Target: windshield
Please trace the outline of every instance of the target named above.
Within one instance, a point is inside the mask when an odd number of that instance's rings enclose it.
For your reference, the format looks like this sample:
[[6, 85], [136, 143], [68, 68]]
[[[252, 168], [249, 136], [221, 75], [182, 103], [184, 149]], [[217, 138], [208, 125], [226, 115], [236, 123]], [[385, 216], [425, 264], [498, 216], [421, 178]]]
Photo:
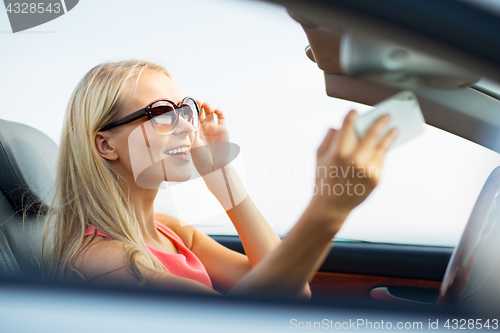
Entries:
[[[303, 53], [308, 41], [301, 26], [289, 16], [284, 8], [260, 2], [224, 1], [141, 2], [107, 1], [85, 1], [63, 17], [39, 27], [5, 37], [3, 59], [0, 65], [0, 90], [5, 92], [0, 101], [3, 119], [20, 122], [41, 130], [58, 143], [66, 104], [76, 84], [89, 69], [101, 62], [137, 58], [150, 60], [164, 65], [173, 76], [182, 94], [205, 100], [224, 110], [232, 142], [242, 150], [234, 163], [252, 198], [271, 226], [282, 236], [294, 225], [307, 206], [312, 194], [316, 150], [329, 127], [339, 128], [342, 120], [351, 108], [364, 113], [371, 107], [326, 96], [323, 72]], [[352, 212], [336, 239], [407, 244], [453, 246], [457, 244], [482, 185], [492, 170], [500, 164], [500, 154], [432, 126], [427, 126], [424, 135], [388, 153], [380, 185], [369, 198]], [[155, 203], [156, 211], [174, 215], [212, 235], [236, 235], [236, 231], [221, 206], [199, 178], [185, 183], [173, 183], [161, 190]], [[10, 30], [5, 12], [1, 12], [0, 31]], [[89, 24], [90, 13], [107, 17]], [[170, 12], [183, 13], [174, 17]]]

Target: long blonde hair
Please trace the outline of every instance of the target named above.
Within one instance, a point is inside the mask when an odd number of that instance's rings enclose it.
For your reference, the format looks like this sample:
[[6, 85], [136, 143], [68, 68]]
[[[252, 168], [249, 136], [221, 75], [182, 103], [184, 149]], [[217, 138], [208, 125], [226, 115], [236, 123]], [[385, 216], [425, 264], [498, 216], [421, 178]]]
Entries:
[[148, 251], [143, 240], [133, 207], [129, 203], [128, 196], [119, 185], [117, 173], [113, 170], [108, 161], [100, 156], [95, 144], [95, 139], [99, 129], [120, 118], [123, 110], [128, 101], [125, 95], [131, 90], [127, 89], [135, 79], [135, 87], [141, 74], [146, 70], [154, 70], [171, 77], [166, 69], [152, 62], [137, 60], [126, 61], [103, 63], [92, 68], [80, 81], [73, 92], [66, 110], [59, 150], [54, 201], [48, 212], [44, 233], [42, 255], [48, 258], [48, 270], [44, 269], [45, 275], [57, 279], [72, 277], [79, 277], [85, 280], [84, 276], [74, 265], [77, 256], [83, 245], [85, 233], [91, 225], [115, 239], [124, 243], [126, 266], [140, 282], [144, 284], [144, 278], [137, 267], [136, 255], [141, 254], [148, 258], [159, 271], [166, 271], [165, 267]]

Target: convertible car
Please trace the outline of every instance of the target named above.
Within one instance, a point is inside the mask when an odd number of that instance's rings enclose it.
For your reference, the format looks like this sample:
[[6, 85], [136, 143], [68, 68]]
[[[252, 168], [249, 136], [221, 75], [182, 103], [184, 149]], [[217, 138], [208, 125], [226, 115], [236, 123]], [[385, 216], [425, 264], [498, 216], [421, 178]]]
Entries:
[[[0, 119], [0, 332], [47, 331], [54, 332], [98, 330], [128, 331], [169, 328], [178, 331], [283, 331], [293, 329], [410, 329], [415, 330], [498, 329], [500, 297], [500, 168], [494, 168], [482, 185], [457, 246], [415, 245], [335, 239], [332, 243], [329, 255], [310, 283], [313, 298], [308, 302], [277, 299], [221, 298], [153, 290], [144, 290], [51, 283], [40, 278], [40, 254], [44, 217], [36, 214], [38, 207], [47, 207], [54, 179], [52, 172], [57, 154], [57, 144], [45, 134], [32, 126]], [[500, 71], [500, 8], [496, 2], [464, 0], [388, 0], [381, 2], [366, 0], [273, 0], [269, 3], [285, 7], [290, 17], [301, 25], [310, 45], [297, 45], [324, 76], [327, 96], [372, 106], [402, 90], [410, 89], [416, 94], [427, 124], [496, 152], [500, 152]], [[245, 253], [238, 236], [214, 234], [210, 237], [231, 249]], [[29, 207], [26, 224], [22, 222], [25, 207]]]

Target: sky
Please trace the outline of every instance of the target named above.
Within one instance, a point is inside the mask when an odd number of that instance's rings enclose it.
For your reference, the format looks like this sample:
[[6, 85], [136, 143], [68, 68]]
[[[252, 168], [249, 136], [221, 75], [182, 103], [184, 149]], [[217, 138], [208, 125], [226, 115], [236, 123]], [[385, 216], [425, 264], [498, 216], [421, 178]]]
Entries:
[[[305, 56], [304, 49], [308, 44], [304, 31], [281, 7], [256, 1], [204, 0], [167, 1], [151, 0], [134, 1], [126, 0], [82, 0], [74, 9], [54, 21], [12, 35], [6, 12], [0, 9], [0, 44], [2, 48], [0, 67], [0, 118], [26, 124], [41, 130], [59, 144], [63, 116], [71, 93], [83, 75], [98, 63], [135, 58], [156, 62], [166, 67], [176, 82], [182, 96], [192, 96], [224, 110], [231, 141], [240, 146], [241, 151], [234, 163], [253, 201], [276, 232], [283, 236], [297, 221], [311, 200], [316, 151], [329, 128], [339, 128], [345, 115], [352, 107], [361, 113], [369, 111], [371, 107], [326, 96], [323, 72]], [[458, 241], [482, 186], [491, 171], [500, 164], [499, 154], [476, 144], [431, 126], [426, 126], [424, 134], [389, 152], [386, 157], [379, 185], [366, 201], [352, 211], [337, 238], [377, 242], [455, 246]], [[176, 216], [210, 234], [236, 234], [236, 230], [220, 205], [199, 178], [185, 183], [173, 183], [161, 190], [155, 203], [156, 210]]]

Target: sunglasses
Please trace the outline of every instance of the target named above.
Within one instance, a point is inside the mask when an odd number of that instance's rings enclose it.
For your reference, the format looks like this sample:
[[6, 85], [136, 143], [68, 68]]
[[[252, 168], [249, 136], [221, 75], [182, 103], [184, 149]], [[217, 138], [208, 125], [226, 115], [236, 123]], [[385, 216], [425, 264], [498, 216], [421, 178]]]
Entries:
[[155, 130], [161, 134], [168, 134], [174, 132], [179, 122], [179, 115], [182, 114], [183, 118], [193, 126], [196, 132], [199, 128], [200, 123], [199, 116], [199, 107], [196, 101], [190, 97], [185, 97], [179, 104], [179, 106], [174, 102], [167, 99], [159, 99], [152, 102], [144, 108], [134, 112], [129, 115], [103, 127], [100, 131], [105, 131], [134, 121], [142, 117], [147, 116], [151, 121]]

